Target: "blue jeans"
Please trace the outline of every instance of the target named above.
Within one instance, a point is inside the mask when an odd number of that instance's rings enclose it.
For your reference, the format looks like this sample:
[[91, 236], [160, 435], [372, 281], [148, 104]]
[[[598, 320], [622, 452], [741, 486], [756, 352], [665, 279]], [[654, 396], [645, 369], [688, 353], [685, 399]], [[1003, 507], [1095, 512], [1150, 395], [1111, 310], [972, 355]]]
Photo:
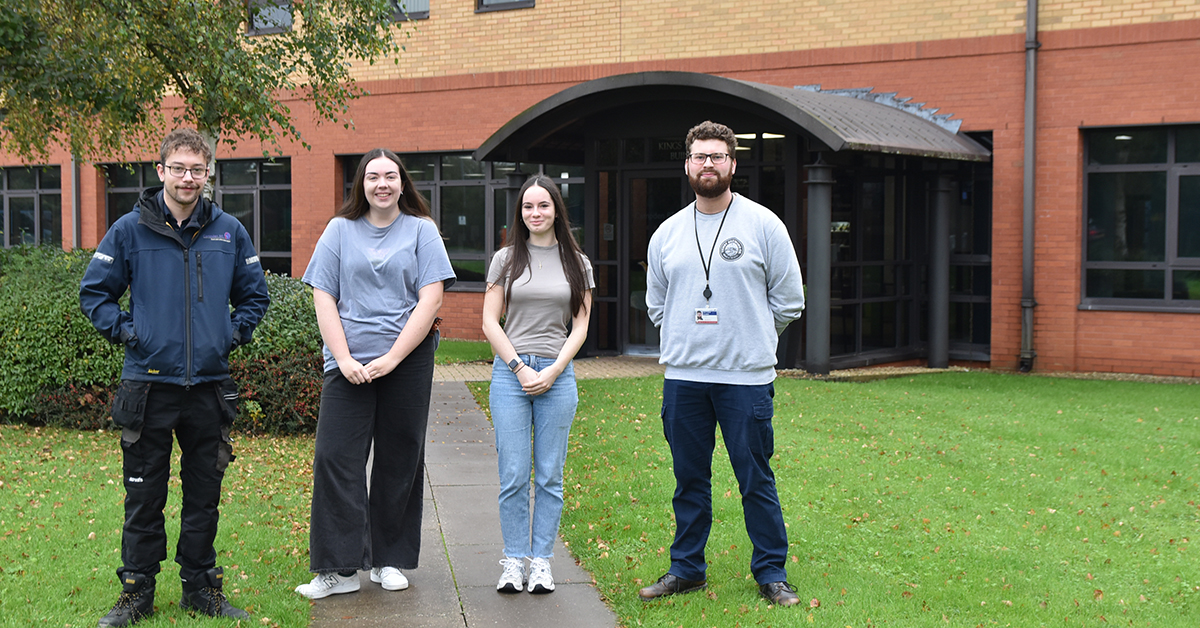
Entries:
[[[497, 445], [500, 488], [498, 501], [505, 556], [515, 558], [552, 558], [563, 506], [562, 481], [570, 428], [574, 418], [578, 400], [573, 364], [568, 364], [550, 389], [541, 395], [531, 396], [523, 392], [519, 380], [500, 359], [496, 357], [493, 367], [489, 401]], [[529, 355], [520, 355], [527, 367], [539, 372], [554, 363], [555, 359]], [[531, 470], [534, 478], [534, 504], [531, 535], [530, 503], [530, 482]]]
[[663, 384], [663, 431], [672, 453], [676, 485], [672, 502], [676, 518], [676, 536], [671, 548], [671, 573], [683, 579], [702, 580], [706, 578], [705, 546], [712, 526], [711, 467], [715, 441], [715, 428], [719, 425], [740, 490], [747, 533], [752, 544], [751, 570], [759, 585], [786, 580], [787, 537], [773, 473], [769, 464], [774, 451], [772, 419], [774, 384], [754, 385], [715, 384], [666, 379]]

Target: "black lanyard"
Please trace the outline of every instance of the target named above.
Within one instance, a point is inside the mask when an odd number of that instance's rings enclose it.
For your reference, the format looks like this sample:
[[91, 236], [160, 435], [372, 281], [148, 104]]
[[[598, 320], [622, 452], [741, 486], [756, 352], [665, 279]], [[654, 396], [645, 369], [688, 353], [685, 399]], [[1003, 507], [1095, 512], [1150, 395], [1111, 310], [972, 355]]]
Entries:
[[707, 261], [705, 260], [699, 238], [697, 221], [698, 207], [694, 201], [694, 229], [698, 250], [705, 273], [706, 285], [703, 294], [707, 302], [712, 297], [712, 292], [709, 286], [710, 273], [712, 256], [721, 231], [726, 218], [732, 205], [733, 199], [731, 194], [731, 199], [726, 209], [719, 225], [718, 230], [714, 237], [713, 243]]

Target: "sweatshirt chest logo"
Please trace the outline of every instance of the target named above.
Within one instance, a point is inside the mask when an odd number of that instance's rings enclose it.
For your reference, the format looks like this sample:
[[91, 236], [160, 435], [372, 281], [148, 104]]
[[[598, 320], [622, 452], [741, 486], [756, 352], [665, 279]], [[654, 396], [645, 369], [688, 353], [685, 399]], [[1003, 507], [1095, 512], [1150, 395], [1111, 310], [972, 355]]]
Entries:
[[732, 262], [741, 258], [744, 253], [744, 245], [736, 238], [729, 238], [720, 244], [720, 255], [725, 261]]

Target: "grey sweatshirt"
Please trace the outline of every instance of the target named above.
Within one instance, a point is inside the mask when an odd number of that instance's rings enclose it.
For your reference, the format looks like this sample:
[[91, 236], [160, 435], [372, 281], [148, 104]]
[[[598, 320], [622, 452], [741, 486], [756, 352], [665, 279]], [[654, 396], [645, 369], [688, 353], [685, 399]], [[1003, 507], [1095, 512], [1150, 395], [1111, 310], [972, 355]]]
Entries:
[[[666, 364], [666, 378], [700, 382], [757, 385], [774, 381], [778, 335], [793, 321], [801, 317], [805, 304], [801, 271], [787, 229], [772, 211], [737, 194], [727, 211], [711, 215], [696, 212], [691, 204], [664, 221], [649, 242], [646, 300], [651, 321], [660, 329], [660, 363]], [[706, 300], [703, 293], [706, 285], [703, 258], [706, 263], [716, 238], [708, 282], [713, 296]], [[716, 311], [716, 324], [697, 323], [699, 309]], [[726, 212], [730, 215], [716, 234]]]

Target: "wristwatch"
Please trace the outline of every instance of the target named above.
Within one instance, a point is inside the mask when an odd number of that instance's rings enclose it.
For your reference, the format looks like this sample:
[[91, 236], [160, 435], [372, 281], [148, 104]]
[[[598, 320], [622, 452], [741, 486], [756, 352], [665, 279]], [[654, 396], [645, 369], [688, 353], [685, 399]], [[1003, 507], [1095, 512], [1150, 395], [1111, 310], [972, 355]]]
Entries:
[[507, 363], [507, 365], [514, 374], [523, 363], [519, 357], [517, 357]]

